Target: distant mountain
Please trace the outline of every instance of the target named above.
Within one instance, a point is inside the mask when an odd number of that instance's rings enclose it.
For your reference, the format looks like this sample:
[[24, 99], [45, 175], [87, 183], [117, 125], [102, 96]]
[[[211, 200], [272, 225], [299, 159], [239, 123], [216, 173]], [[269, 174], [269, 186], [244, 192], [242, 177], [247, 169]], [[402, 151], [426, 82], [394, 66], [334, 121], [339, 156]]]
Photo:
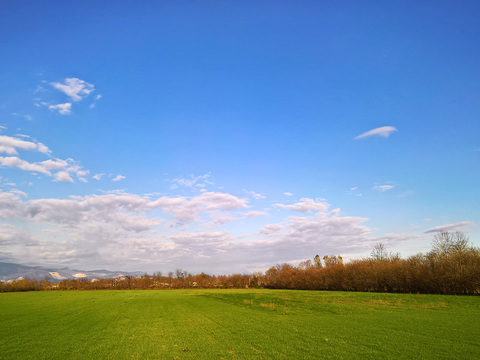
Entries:
[[95, 279], [120, 278], [128, 275], [131, 276], [143, 276], [145, 272], [126, 272], [103, 270], [83, 271], [85, 270], [74, 270], [67, 268], [57, 269], [38, 266], [34, 267], [11, 263], [0, 262], [0, 281], [7, 282], [5, 281], [15, 280], [19, 278], [40, 280], [45, 279], [49, 280], [51, 282], [59, 282], [65, 279], [82, 279], [80, 278]]

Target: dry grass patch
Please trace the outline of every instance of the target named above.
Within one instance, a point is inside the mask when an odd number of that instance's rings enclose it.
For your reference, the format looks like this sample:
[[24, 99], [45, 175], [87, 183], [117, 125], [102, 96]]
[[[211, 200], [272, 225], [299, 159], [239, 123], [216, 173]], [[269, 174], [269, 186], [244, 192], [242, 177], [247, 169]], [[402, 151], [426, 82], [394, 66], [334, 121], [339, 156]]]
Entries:
[[363, 304], [368, 305], [379, 305], [386, 306], [392, 304], [388, 301], [382, 300], [371, 300], [369, 301], [364, 301]]
[[277, 306], [273, 303], [260, 303], [260, 306], [263, 307], [275, 308]]

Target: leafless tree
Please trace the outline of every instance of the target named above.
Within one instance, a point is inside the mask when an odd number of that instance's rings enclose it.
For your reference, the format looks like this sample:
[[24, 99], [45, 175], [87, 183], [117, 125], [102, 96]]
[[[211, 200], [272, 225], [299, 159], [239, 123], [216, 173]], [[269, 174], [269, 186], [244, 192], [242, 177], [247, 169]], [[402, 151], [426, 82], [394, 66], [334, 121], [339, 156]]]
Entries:
[[470, 244], [469, 239], [465, 234], [461, 232], [457, 232], [453, 233], [447, 231], [443, 231], [436, 234], [432, 242], [432, 247], [431, 254], [438, 256], [450, 256], [456, 254], [462, 253], [470, 248]]

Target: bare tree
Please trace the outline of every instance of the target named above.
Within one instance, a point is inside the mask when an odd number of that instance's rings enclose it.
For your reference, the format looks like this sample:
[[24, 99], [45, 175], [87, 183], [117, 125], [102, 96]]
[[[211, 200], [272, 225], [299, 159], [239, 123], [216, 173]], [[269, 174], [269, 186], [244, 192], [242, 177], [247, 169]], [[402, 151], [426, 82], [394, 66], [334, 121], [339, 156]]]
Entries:
[[383, 243], [377, 243], [371, 253], [370, 256], [371, 259], [379, 261], [397, 261], [401, 259], [401, 257], [400, 253], [396, 253], [388, 252], [387, 249], [386, 245]]
[[305, 270], [310, 268], [313, 267], [311, 260], [305, 260], [307, 261], [303, 261], [299, 263], [298, 268], [301, 270]]
[[451, 233], [447, 231], [443, 231], [436, 234], [433, 239], [432, 243], [432, 247], [431, 254], [438, 256], [449, 256], [460, 253], [464, 252], [470, 248], [470, 244], [469, 239], [464, 233], [460, 232]]
[[377, 243], [371, 253], [370, 256], [373, 260], [383, 261], [388, 260], [389, 257], [387, 249], [385, 244], [383, 243]]

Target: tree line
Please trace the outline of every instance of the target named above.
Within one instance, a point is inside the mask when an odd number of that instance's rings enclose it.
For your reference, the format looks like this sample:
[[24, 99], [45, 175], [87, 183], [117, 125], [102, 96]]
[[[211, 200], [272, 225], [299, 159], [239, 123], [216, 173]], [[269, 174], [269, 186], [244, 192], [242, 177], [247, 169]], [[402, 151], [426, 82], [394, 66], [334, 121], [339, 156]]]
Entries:
[[52, 283], [47, 279], [40, 280], [28, 279], [20, 279], [2, 283], [0, 281], [0, 292], [15, 291], [67, 290], [100, 290], [157, 289], [216, 288], [238, 288], [259, 287], [258, 283], [259, 275], [241, 274], [223, 275], [217, 276], [203, 273], [194, 275], [180, 269], [177, 269], [175, 273], [171, 272], [165, 276], [160, 272], [156, 272], [152, 275], [146, 274], [142, 276], [127, 276], [119, 278], [103, 279], [89, 279], [85, 278], [77, 279], [66, 279], [56, 283]]
[[0, 284], [0, 292], [12, 291], [59, 290], [94, 290], [159, 289], [214, 288], [256, 288], [260, 287], [278, 289], [321, 290], [414, 293], [443, 294], [480, 294], [480, 249], [472, 246], [468, 238], [462, 233], [441, 232], [434, 236], [431, 250], [425, 254], [420, 253], [404, 259], [397, 253], [390, 253], [384, 244], [380, 243], [375, 246], [369, 257], [345, 263], [340, 255], [326, 255], [322, 258], [318, 255], [295, 266], [284, 264], [273, 266], [264, 273], [223, 275], [217, 276], [203, 273], [194, 275], [180, 269], [167, 275], [157, 272], [152, 275], [146, 274], [140, 277], [128, 276], [118, 279], [67, 279], [55, 284], [46, 279], [42, 280], [22, 279]]
[[426, 254], [417, 254], [404, 259], [397, 253], [389, 253], [384, 244], [377, 244], [369, 257], [344, 264], [341, 256], [324, 256], [324, 263], [320, 262], [318, 255], [314, 258], [314, 262], [308, 261], [300, 263], [297, 267], [286, 264], [278, 265], [267, 270], [264, 277], [265, 287], [280, 289], [328, 290], [345, 291], [380, 292], [443, 294], [480, 294], [480, 249], [472, 246], [466, 236], [462, 233], [441, 232], [435, 235], [432, 244], [432, 249]]

